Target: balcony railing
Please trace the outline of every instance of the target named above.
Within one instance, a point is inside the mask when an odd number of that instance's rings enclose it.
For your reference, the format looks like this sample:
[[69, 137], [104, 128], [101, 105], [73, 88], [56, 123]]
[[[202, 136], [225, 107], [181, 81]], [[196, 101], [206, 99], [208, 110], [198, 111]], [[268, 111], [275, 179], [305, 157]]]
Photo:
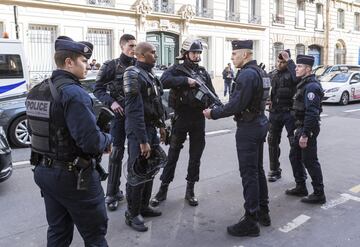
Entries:
[[261, 16], [249, 16], [249, 18], [248, 23], [257, 24], [261, 24]]
[[197, 9], [196, 12], [196, 16], [207, 18], [211, 18], [212, 19], [214, 15], [213, 13], [213, 9], [203, 8], [201, 9]]
[[90, 5], [96, 6], [107, 7], [115, 7], [115, 0], [87, 0], [87, 4]]
[[153, 9], [154, 12], [158, 12], [165, 13], [174, 14], [175, 12], [175, 8], [173, 3], [166, 3], [168, 2], [158, 3], [160, 2], [155, 0], [154, 2]]
[[240, 13], [230, 12], [231, 11], [226, 11], [226, 20], [240, 22]]
[[275, 14], [272, 15], [273, 19], [273, 23], [280, 24], [285, 24], [285, 17], [281, 15]]

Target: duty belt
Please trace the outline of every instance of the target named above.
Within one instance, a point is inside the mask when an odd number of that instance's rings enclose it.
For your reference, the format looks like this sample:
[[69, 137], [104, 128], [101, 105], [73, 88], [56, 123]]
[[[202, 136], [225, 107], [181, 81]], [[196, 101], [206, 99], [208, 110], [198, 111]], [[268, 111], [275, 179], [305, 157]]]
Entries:
[[74, 171], [76, 168], [73, 162], [61, 161], [52, 159], [45, 157], [44, 157], [40, 160], [39, 165], [41, 166], [49, 168], [60, 168], [66, 170], [70, 172]]

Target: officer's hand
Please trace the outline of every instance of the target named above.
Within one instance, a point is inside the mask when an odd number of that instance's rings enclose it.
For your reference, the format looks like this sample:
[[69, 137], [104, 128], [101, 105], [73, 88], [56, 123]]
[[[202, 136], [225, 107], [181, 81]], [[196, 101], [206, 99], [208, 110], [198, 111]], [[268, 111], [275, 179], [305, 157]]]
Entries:
[[120, 104], [119, 104], [115, 101], [114, 101], [111, 106], [111, 108], [114, 112], [119, 113], [122, 117], [124, 114], [124, 110], [121, 106]]
[[195, 87], [196, 85], [196, 80], [192, 79], [193, 78], [188, 78], [188, 83], [190, 87]]
[[166, 132], [165, 128], [160, 128], [160, 141], [161, 143], [165, 143], [166, 139]]
[[105, 148], [104, 153], [105, 154], [110, 154], [112, 150], [112, 144], [110, 144]]
[[284, 60], [287, 61], [290, 59], [289, 54], [285, 51], [283, 51], [280, 53]]
[[151, 148], [149, 144], [150, 143], [146, 143], [144, 144], [140, 144], [141, 156], [144, 156], [147, 160], [150, 156], [151, 152]]
[[211, 109], [207, 108], [208, 109], [203, 110], [203, 114], [207, 119], [211, 119]]
[[308, 138], [309, 137], [305, 136], [302, 135], [299, 140], [299, 146], [303, 149], [307, 147]]

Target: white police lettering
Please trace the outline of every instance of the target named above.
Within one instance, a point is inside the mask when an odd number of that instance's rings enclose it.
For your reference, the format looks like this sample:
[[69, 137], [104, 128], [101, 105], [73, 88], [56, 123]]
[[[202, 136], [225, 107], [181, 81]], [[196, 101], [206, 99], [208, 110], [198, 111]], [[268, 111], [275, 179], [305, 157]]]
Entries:
[[30, 116], [40, 117], [45, 118], [49, 118], [50, 116], [50, 103], [49, 101], [31, 100], [27, 99], [29, 100], [26, 100], [26, 114]]
[[307, 98], [311, 101], [315, 98], [315, 94], [312, 92], [310, 92], [307, 94]]

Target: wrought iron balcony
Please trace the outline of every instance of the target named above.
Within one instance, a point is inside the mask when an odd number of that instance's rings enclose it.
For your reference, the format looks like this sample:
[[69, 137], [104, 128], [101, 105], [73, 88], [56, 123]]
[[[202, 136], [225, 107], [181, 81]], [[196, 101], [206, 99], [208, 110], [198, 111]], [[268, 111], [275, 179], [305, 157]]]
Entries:
[[115, 7], [115, 0], [87, 0], [87, 4], [90, 5], [96, 6], [107, 7]]
[[285, 24], [285, 17], [281, 15], [278, 14], [274, 14], [272, 15], [273, 19], [273, 23], [280, 24]]
[[255, 16], [249, 16], [249, 18], [248, 23], [257, 24], [261, 24], [261, 16], [257, 16], [253, 15]]
[[240, 13], [236, 13], [231, 11], [226, 11], [226, 20], [240, 22]]
[[201, 9], [197, 9], [196, 12], [196, 16], [207, 18], [211, 18], [212, 19], [214, 15], [213, 13], [213, 9], [203, 8]]
[[156, 0], [153, 3], [153, 11], [156, 12], [167, 13], [172, 14], [176, 13], [174, 11], [175, 8], [173, 3], [164, 2]]

